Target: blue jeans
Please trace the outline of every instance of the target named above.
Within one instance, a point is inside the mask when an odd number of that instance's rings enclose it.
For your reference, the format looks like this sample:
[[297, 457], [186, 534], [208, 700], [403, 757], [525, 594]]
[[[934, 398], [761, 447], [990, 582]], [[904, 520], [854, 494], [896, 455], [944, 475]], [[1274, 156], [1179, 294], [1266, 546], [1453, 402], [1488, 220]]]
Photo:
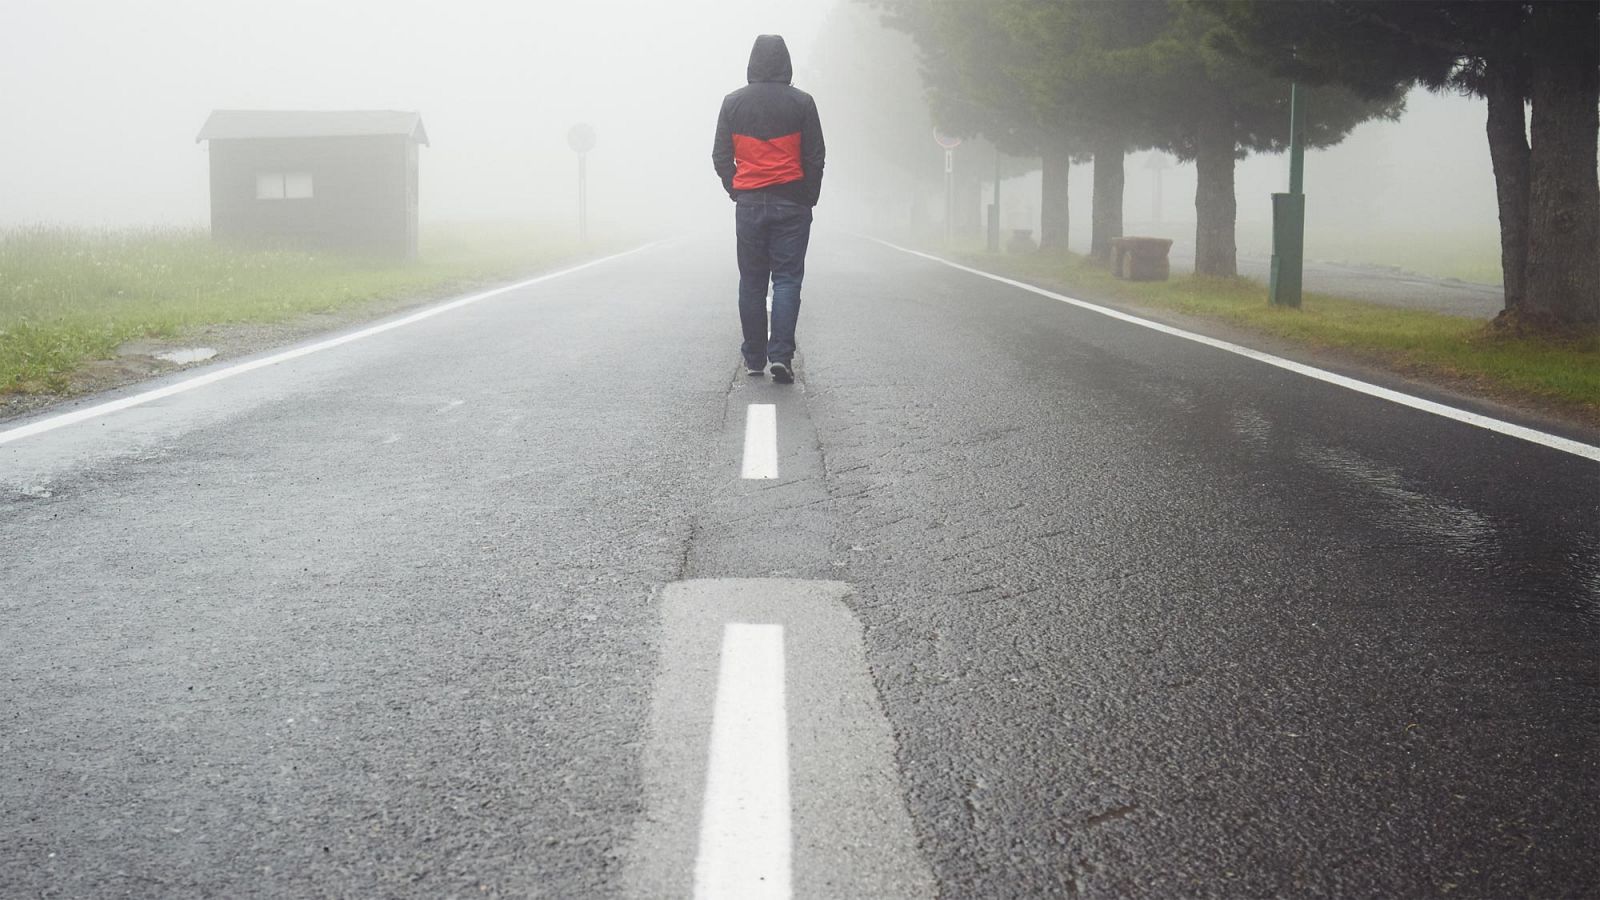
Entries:
[[[737, 257], [740, 276], [738, 300], [744, 341], [741, 350], [747, 364], [759, 368], [768, 361], [790, 363], [796, 350], [795, 332], [801, 300], [800, 293], [813, 215], [811, 208], [757, 192], [738, 197], [736, 208]], [[769, 279], [772, 290], [770, 333], [765, 300]]]

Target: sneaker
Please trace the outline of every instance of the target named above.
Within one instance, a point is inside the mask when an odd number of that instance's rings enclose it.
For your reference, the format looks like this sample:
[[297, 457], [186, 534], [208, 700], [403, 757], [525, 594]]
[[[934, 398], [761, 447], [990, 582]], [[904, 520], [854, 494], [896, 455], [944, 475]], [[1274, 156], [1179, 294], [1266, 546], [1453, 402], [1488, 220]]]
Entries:
[[745, 364], [745, 372], [747, 376], [761, 376], [765, 374], [765, 367], [760, 364], [752, 364], [747, 361]]
[[789, 363], [781, 361], [773, 361], [770, 365], [771, 373], [775, 382], [784, 384], [793, 383], [794, 377], [792, 368]]

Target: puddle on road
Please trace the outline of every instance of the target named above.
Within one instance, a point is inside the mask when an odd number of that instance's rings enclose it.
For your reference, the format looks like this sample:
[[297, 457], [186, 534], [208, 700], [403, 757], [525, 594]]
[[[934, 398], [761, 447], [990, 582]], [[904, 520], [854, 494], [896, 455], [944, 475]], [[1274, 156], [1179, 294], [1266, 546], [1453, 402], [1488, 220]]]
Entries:
[[1252, 406], [1232, 409], [1230, 417], [1230, 427], [1234, 434], [1248, 443], [1257, 450], [1265, 449], [1269, 444], [1272, 433], [1272, 423]]
[[1405, 532], [1443, 550], [1463, 555], [1479, 554], [1488, 549], [1495, 536], [1494, 524], [1474, 510], [1425, 494], [1410, 487], [1399, 470], [1349, 451], [1314, 444], [1298, 448], [1297, 455], [1301, 460], [1357, 490], [1358, 494], [1367, 498], [1376, 524]]
[[216, 349], [205, 347], [188, 348], [157, 354], [157, 358], [181, 365], [205, 361], [215, 357], [217, 353]]
[[1502, 535], [1489, 517], [1472, 509], [1418, 490], [1395, 468], [1350, 451], [1313, 444], [1301, 444], [1295, 452], [1302, 461], [1341, 482], [1366, 502], [1355, 507], [1377, 526], [1407, 535], [1427, 546], [1453, 555], [1464, 569], [1482, 578], [1494, 578], [1511, 587], [1518, 597], [1576, 611], [1580, 619], [1591, 625], [1600, 625], [1600, 541], [1590, 532], [1562, 536], [1567, 549], [1516, 531]]
[[1583, 593], [1578, 598], [1578, 607], [1581, 616], [1592, 625], [1600, 626], [1600, 548], [1586, 547], [1574, 553], [1571, 557], [1574, 569], [1578, 574], [1578, 580]]

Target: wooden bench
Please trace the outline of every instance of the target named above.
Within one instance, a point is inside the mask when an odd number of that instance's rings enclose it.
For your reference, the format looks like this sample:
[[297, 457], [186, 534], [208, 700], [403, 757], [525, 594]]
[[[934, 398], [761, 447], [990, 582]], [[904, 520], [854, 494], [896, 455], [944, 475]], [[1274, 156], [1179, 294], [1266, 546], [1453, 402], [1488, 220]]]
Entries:
[[1173, 241], [1169, 239], [1135, 236], [1111, 238], [1112, 257], [1111, 270], [1116, 277], [1137, 281], [1149, 281], [1168, 280], [1170, 273], [1168, 254]]

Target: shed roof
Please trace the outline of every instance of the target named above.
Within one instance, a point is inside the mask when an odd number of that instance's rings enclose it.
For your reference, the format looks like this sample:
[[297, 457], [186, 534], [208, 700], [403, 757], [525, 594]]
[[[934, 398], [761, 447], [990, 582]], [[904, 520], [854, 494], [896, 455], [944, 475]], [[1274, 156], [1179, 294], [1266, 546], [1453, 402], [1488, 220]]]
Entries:
[[213, 110], [197, 136], [196, 141], [221, 139], [294, 138], [391, 135], [408, 137], [426, 146], [429, 142], [420, 116], [417, 112], [382, 110], [353, 111]]

